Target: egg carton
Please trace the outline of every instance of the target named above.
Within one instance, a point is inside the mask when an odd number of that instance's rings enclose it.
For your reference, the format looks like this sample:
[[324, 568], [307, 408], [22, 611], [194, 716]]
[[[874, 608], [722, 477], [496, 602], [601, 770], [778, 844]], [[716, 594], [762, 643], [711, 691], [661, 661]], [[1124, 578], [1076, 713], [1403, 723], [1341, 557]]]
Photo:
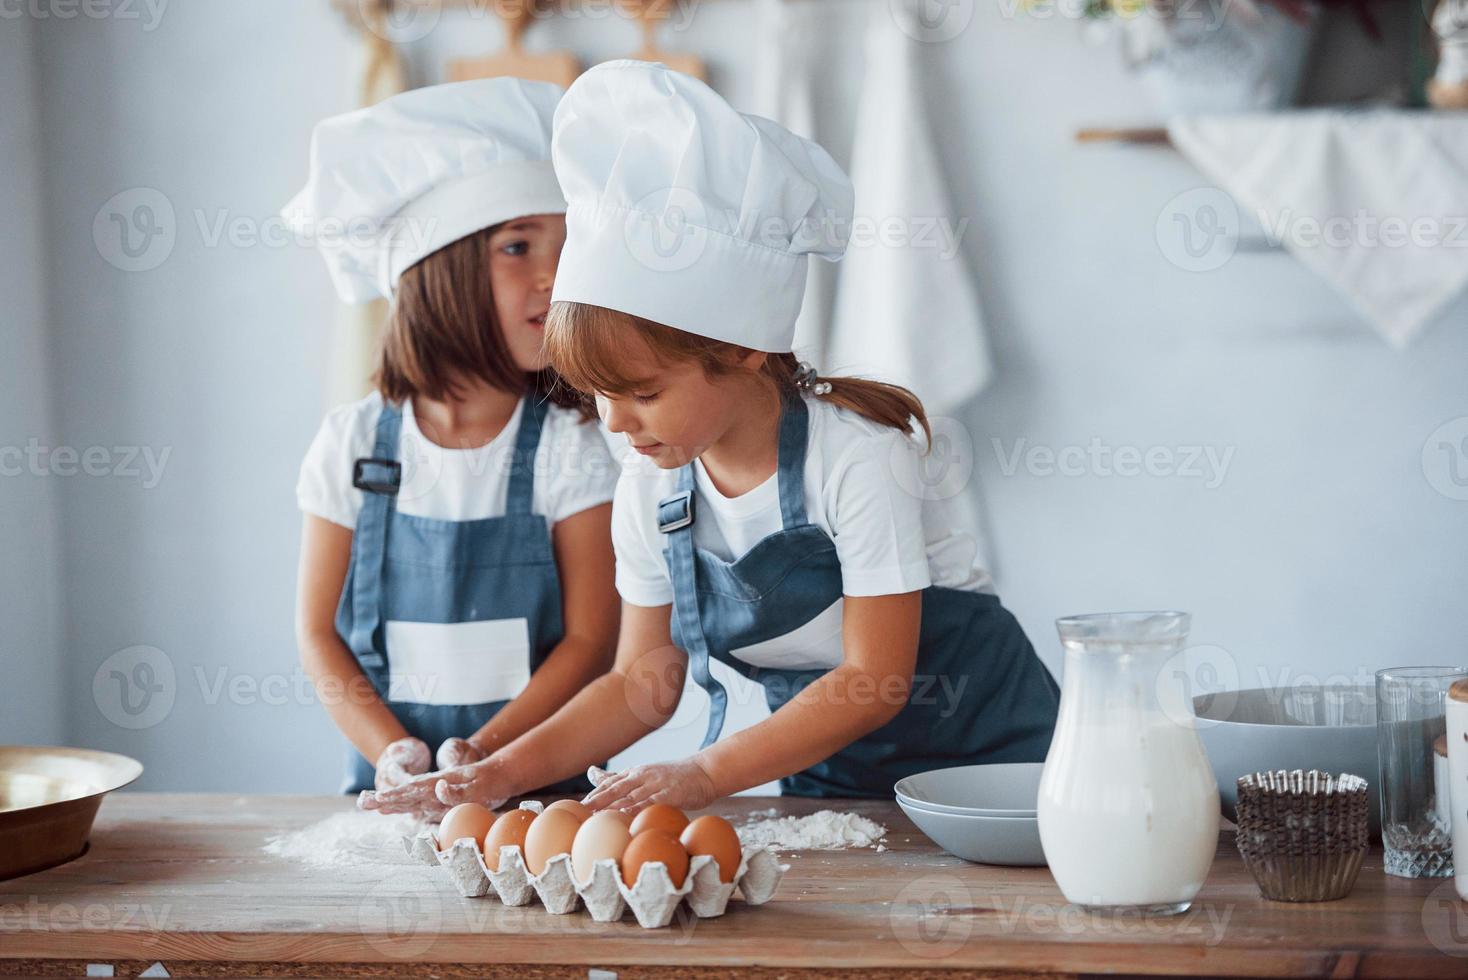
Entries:
[[[500, 849], [499, 871], [490, 871], [474, 841], [463, 838], [441, 851], [430, 831], [402, 839], [407, 853], [426, 864], [444, 868], [463, 897], [474, 898], [495, 894], [506, 906], [525, 906], [537, 897], [549, 913], [567, 915], [583, 903], [596, 922], [618, 921], [630, 905], [637, 922], [646, 929], [667, 926], [680, 903], [686, 900], [692, 912], [701, 919], [722, 916], [736, 888], [750, 906], [764, 904], [772, 898], [789, 866], [780, 864], [772, 845], [742, 848], [741, 861], [731, 882], [721, 882], [717, 863], [708, 855], [693, 856], [682, 887], [675, 887], [663, 862], [649, 862], [643, 866], [634, 885], [626, 886], [614, 859], [596, 861], [589, 881], [575, 881], [568, 853], [551, 858], [540, 875], [530, 874], [519, 845], [506, 845]], [[530, 800], [520, 806], [541, 813], [542, 804]]]

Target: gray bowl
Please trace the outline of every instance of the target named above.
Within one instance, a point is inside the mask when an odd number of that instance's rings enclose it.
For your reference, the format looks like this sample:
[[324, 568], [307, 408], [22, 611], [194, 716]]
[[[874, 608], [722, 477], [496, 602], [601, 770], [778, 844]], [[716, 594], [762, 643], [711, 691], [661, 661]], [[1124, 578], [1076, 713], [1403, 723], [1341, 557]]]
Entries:
[[1193, 698], [1200, 734], [1216, 777], [1225, 816], [1235, 820], [1238, 776], [1275, 769], [1319, 769], [1333, 774], [1350, 773], [1367, 779], [1370, 833], [1379, 834], [1380, 812], [1377, 759], [1375, 690], [1373, 686], [1303, 685], [1279, 688], [1218, 692]]
[[925, 808], [899, 798], [899, 806], [922, 832], [945, 851], [966, 861], [985, 864], [1011, 866], [1044, 866], [1046, 862], [1035, 817], [989, 817], [948, 813]]
[[1036, 815], [1039, 785], [1044, 763], [1012, 763], [1007, 764], [973, 765], [933, 770], [903, 778], [893, 788], [898, 799], [929, 810], [965, 815], [1004, 817], [1032, 817]]

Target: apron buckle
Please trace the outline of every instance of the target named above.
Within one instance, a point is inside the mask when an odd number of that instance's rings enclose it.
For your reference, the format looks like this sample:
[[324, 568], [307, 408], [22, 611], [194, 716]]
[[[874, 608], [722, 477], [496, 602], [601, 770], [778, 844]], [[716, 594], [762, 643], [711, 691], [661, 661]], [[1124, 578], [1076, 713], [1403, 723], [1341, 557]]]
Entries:
[[[352, 481], [354, 488], [390, 496], [396, 496], [401, 482], [401, 464], [395, 460], [369, 457], [356, 459], [354, 463]], [[369, 473], [369, 467], [375, 468]]]
[[694, 520], [694, 498], [692, 490], [686, 490], [666, 498], [658, 503], [658, 529], [660, 533], [669, 533], [691, 525]]

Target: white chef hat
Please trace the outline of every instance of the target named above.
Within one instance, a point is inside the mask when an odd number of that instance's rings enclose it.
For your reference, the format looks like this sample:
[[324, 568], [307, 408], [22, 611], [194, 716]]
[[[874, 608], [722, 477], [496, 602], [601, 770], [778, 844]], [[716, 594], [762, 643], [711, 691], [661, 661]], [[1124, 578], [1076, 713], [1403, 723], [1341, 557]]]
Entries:
[[824, 149], [763, 118], [737, 112], [704, 83], [656, 63], [622, 60], [597, 65], [574, 81], [555, 112], [552, 157], [568, 202], [567, 233], [551, 298], [610, 308], [704, 336], [770, 352], [790, 351], [805, 286], [808, 254], [838, 261], [849, 236], [854, 194], [849, 179]]
[[313, 131], [308, 183], [281, 213], [294, 232], [312, 237], [322, 252], [338, 295], [348, 303], [390, 297], [402, 272], [433, 252], [472, 233], [519, 216], [565, 212], [565, 202], [550, 161], [551, 117], [564, 90], [554, 84], [498, 77], [413, 89], [366, 108], [325, 119]]

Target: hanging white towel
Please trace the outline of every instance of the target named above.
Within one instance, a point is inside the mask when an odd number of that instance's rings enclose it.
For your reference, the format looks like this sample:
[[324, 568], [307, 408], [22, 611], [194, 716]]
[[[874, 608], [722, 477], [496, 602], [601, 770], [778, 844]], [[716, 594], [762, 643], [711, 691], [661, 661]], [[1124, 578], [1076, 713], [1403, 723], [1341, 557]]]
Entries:
[[[910, 5], [882, 1], [869, 12], [864, 80], [858, 111], [850, 172], [856, 191], [856, 218], [852, 242], [839, 270], [833, 323], [827, 353], [818, 367], [824, 372], [861, 374], [911, 387], [932, 414], [950, 413], [985, 387], [993, 374], [977, 291], [959, 244], [964, 225], [952, 212], [927, 117], [925, 97], [918, 71], [922, 36]], [[898, 26], [898, 17], [913, 18], [907, 31]]]
[[[380, 339], [389, 314], [389, 302], [383, 298], [366, 303], [338, 306], [328, 351], [326, 390], [326, 406], [332, 407], [359, 399], [372, 389], [371, 376], [375, 368]], [[406, 69], [402, 57], [393, 44], [386, 40], [386, 28], [379, 23], [376, 30], [363, 30], [363, 68], [360, 82], [359, 105], [368, 106], [407, 89]]]
[[[810, 0], [756, 0], [757, 59], [755, 113], [779, 123], [803, 138], [820, 142], [822, 134], [817, 132], [811, 72], [813, 50], [819, 45], [824, 27], [823, 15]], [[802, 307], [796, 323], [794, 348], [802, 358], [821, 364], [827, 336], [836, 269], [831, 263], [811, 262]]]
[[1171, 140], [1205, 175], [1229, 193], [1266, 232], [1349, 299], [1360, 312], [1393, 346], [1404, 346], [1468, 285], [1468, 115], [1457, 113], [1352, 112], [1319, 110], [1279, 114], [1178, 118], [1168, 125]]

